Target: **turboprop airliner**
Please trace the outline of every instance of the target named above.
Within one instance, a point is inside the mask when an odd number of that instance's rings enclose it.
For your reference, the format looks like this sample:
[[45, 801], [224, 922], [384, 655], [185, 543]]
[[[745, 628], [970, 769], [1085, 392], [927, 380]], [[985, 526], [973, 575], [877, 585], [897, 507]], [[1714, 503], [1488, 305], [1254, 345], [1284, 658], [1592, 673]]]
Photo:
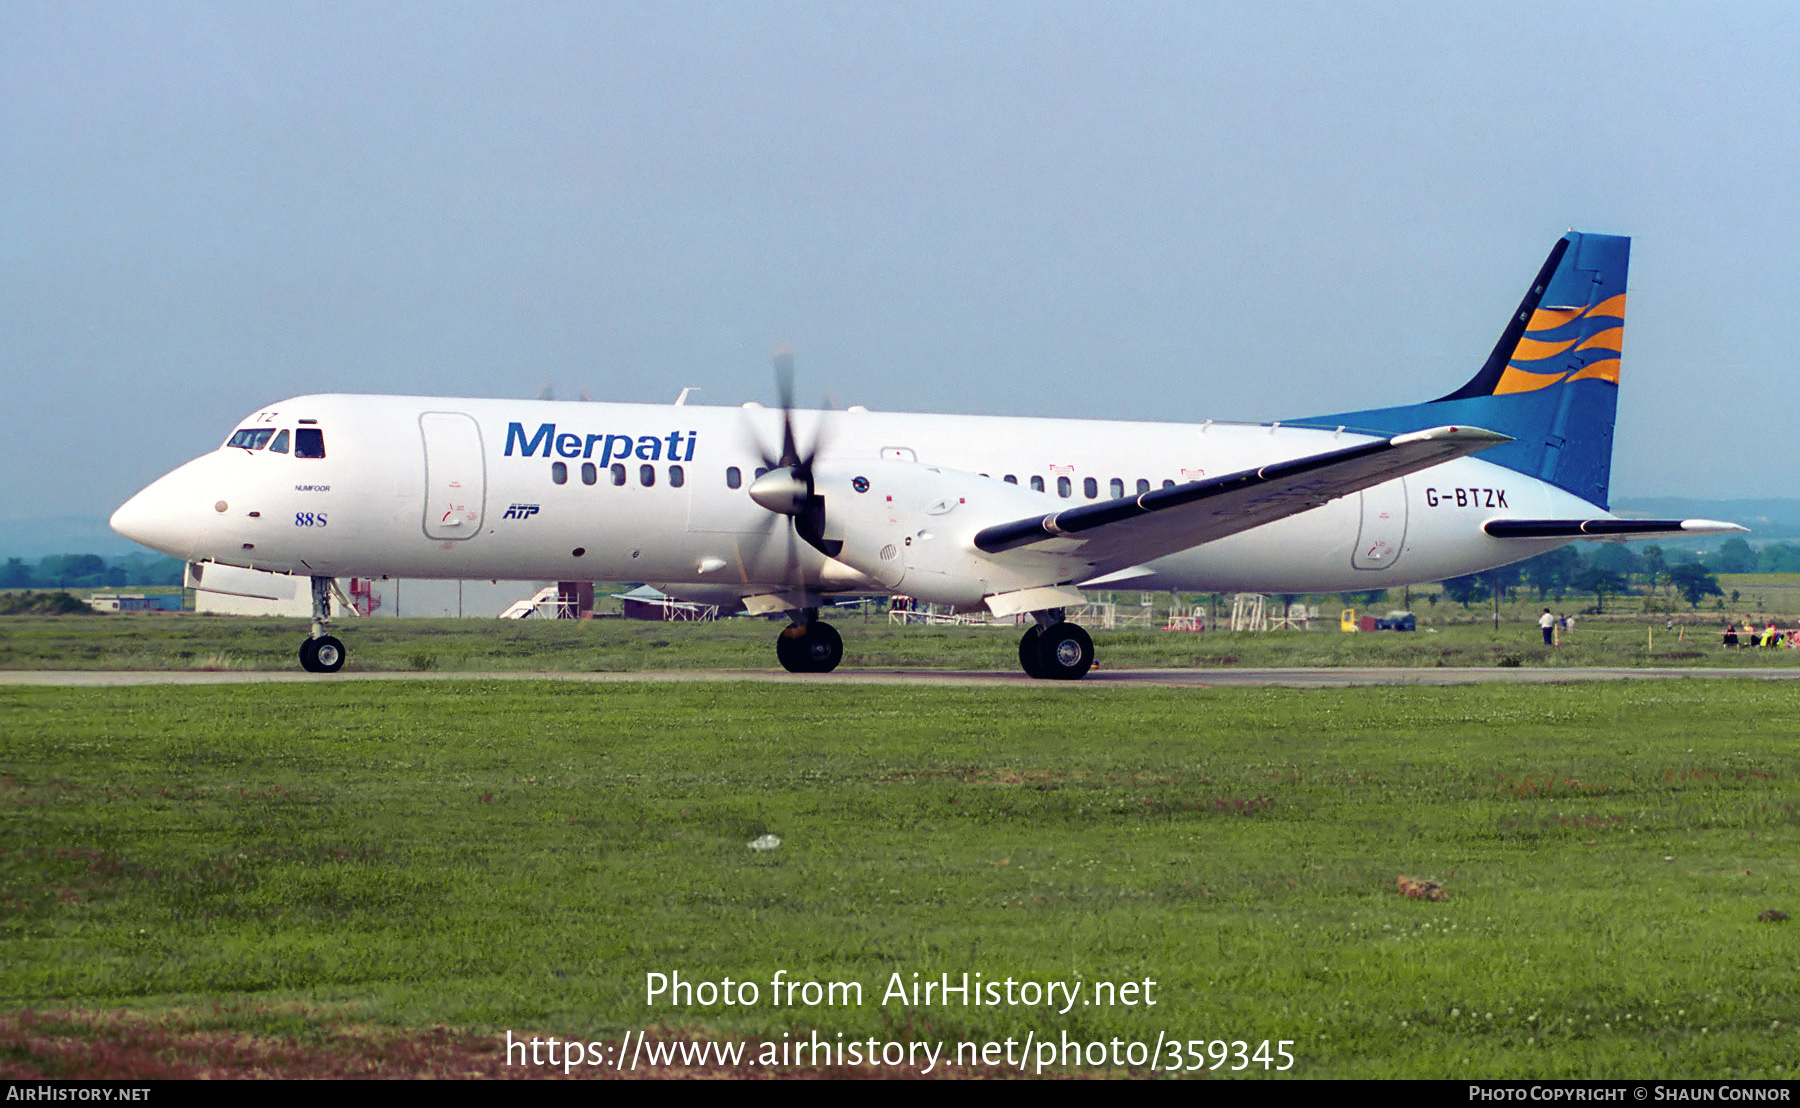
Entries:
[[310, 578], [314, 618], [299, 659], [309, 672], [337, 672], [348, 652], [330, 632], [332, 583], [339, 576], [647, 582], [678, 598], [789, 620], [776, 639], [777, 660], [790, 672], [828, 673], [843, 657], [842, 637], [819, 614], [840, 597], [899, 596], [1030, 621], [1018, 645], [1019, 667], [1034, 679], [1081, 679], [1096, 660], [1091, 636], [1064, 616], [1092, 588], [1287, 593], [1362, 591], [1486, 571], [1582, 539], [1628, 539], [1744, 530], [1715, 520], [1624, 520], [1606, 510], [1624, 322], [1629, 238], [1571, 232], [1557, 242], [1481, 369], [1457, 390], [1426, 403], [1265, 422], [1164, 423], [794, 410], [790, 366], [779, 366], [780, 408], [664, 405], [308, 394], [254, 411], [215, 449], [154, 482], [116, 511], [111, 526], [133, 540], [187, 561], [194, 585], [247, 568]]

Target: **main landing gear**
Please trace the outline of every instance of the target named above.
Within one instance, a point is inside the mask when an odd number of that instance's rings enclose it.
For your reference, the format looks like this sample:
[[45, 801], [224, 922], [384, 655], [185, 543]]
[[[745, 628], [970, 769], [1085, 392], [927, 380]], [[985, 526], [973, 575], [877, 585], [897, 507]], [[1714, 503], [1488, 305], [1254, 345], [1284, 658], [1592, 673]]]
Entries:
[[[1037, 623], [1025, 632], [1019, 643], [1019, 661], [1024, 672], [1033, 678], [1051, 680], [1079, 680], [1089, 672], [1096, 658], [1092, 639], [1083, 628], [1065, 620], [1061, 609], [1033, 613]], [[777, 657], [784, 669], [793, 673], [825, 673], [833, 671], [843, 659], [842, 636], [829, 624], [817, 619], [817, 608], [790, 612], [792, 623], [781, 631], [776, 640]]]
[[1085, 676], [1094, 663], [1095, 651], [1091, 638], [1083, 628], [1065, 620], [1061, 609], [1033, 613], [1037, 623], [1025, 632], [1019, 643], [1019, 658], [1022, 669], [1028, 676], [1039, 679], [1077, 680]]
[[325, 632], [330, 620], [332, 577], [310, 577], [312, 601], [312, 629], [310, 637], [301, 644], [299, 655], [302, 668], [308, 672], [319, 673], [334, 673], [341, 669], [347, 657], [347, 651], [341, 641]]
[[831, 625], [817, 619], [817, 608], [789, 613], [794, 622], [780, 632], [776, 641], [777, 657], [784, 669], [793, 673], [827, 673], [835, 669], [842, 660], [843, 648], [841, 636]]

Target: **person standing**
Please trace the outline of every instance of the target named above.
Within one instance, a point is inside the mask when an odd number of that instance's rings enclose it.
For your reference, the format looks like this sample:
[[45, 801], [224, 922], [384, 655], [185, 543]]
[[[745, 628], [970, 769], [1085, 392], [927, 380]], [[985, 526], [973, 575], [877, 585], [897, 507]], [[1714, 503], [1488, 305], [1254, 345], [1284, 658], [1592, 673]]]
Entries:
[[1555, 618], [1549, 609], [1545, 608], [1538, 622], [1542, 633], [1544, 645], [1549, 646], [1554, 645], [1553, 640]]

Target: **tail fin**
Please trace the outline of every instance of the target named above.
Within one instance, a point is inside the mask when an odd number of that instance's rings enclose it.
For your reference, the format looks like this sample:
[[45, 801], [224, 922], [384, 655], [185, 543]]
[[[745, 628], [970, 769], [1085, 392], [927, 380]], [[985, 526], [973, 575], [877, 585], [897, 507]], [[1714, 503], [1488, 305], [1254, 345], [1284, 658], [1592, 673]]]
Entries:
[[1511, 436], [1515, 441], [1485, 451], [1482, 458], [1551, 483], [1603, 508], [1607, 507], [1624, 319], [1630, 238], [1570, 232], [1558, 241], [1481, 370], [1458, 390], [1429, 403], [1302, 419], [1285, 425], [1338, 426], [1390, 435], [1446, 423], [1479, 426]]

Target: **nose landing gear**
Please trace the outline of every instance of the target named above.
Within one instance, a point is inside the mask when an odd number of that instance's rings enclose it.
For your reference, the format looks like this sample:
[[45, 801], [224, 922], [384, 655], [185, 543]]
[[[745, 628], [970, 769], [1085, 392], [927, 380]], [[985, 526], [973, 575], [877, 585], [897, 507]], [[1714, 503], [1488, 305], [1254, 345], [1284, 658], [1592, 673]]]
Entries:
[[312, 635], [302, 642], [299, 652], [300, 663], [305, 671], [315, 673], [335, 673], [341, 669], [347, 657], [347, 651], [341, 641], [325, 632], [330, 621], [332, 578], [316, 576], [310, 578], [312, 602]]

